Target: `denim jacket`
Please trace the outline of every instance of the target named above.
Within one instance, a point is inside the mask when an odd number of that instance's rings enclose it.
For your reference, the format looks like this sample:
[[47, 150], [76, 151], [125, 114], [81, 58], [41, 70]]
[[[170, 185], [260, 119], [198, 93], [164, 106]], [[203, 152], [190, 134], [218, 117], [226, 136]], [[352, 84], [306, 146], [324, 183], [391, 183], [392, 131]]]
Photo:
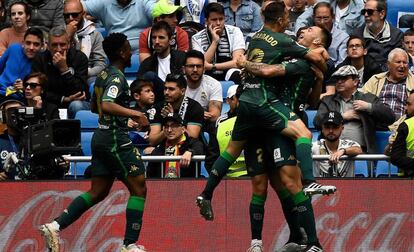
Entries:
[[238, 8], [236, 13], [233, 12], [230, 7], [230, 1], [224, 1], [223, 3], [225, 14], [225, 24], [235, 26], [240, 28], [243, 34], [245, 40], [247, 36], [254, 34], [263, 26], [263, 22], [260, 13], [260, 6], [251, 0], [243, 0], [241, 4]]
[[[349, 7], [345, 14], [341, 17], [339, 22], [337, 24], [341, 30], [349, 34], [353, 34], [354, 30], [364, 25], [365, 21], [364, 16], [360, 14], [360, 10], [364, 8], [364, 2], [361, 0], [350, 0]], [[301, 28], [305, 26], [309, 26], [313, 24], [313, 7], [310, 7], [305, 10], [305, 12], [297, 18], [295, 28], [295, 32]], [[335, 0], [319, 0], [316, 2], [329, 2], [335, 11], [337, 4]]]

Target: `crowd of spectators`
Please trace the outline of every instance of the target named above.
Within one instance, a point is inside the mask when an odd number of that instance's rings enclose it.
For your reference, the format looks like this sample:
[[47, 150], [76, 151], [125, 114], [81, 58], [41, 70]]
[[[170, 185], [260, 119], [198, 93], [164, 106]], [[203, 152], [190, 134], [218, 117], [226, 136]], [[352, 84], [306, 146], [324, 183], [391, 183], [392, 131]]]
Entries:
[[[195, 168], [189, 163], [192, 155], [209, 153], [204, 133], [208, 133], [211, 141], [221, 143], [217, 133], [220, 125], [223, 104], [231, 104], [227, 118], [233, 117], [236, 110], [231, 101], [238, 99], [235, 88], [242, 83], [242, 75], [236, 60], [246, 52], [251, 37], [262, 28], [261, 1], [245, 0], [183, 0], [179, 1], [159, 0], [0, 0], [0, 100], [12, 98], [24, 105], [45, 109], [50, 119], [57, 118], [57, 109], [67, 109], [67, 118], [74, 118], [78, 110], [90, 110], [91, 91], [96, 77], [107, 65], [108, 61], [101, 44], [106, 33], [122, 32], [128, 37], [134, 59], [139, 66], [135, 78], [130, 79], [131, 107], [146, 113], [151, 127], [141, 128], [131, 119], [128, 124], [130, 130], [143, 132], [149, 147], [142, 152], [149, 155], [183, 155], [180, 162], [166, 162], [163, 170], [155, 165], [150, 165], [149, 176], [193, 176]], [[329, 60], [322, 87], [313, 84], [311, 91], [317, 91], [318, 97], [307, 100], [305, 93], [301, 109], [309, 107], [317, 112], [313, 123], [322, 132], [320, 140], [314, 143], [315, 153], [332, 153], [331, 163], [339, 164], [337, 158], [342, 155], [356, 155], [360, 153], [378, 153], [375, 132], [394, 124], [392, 133], [401, 132], [405, 137], [390, 138], [390, 147], [391, 161], [406, 168], [410, 160], [401, 161], [395, 154], [402, 155], [400, 139], [409, 140], [412, 123], [402, 123], [413, 115], [405, 109], [413, 104], [411, 97], [414, 89], [414, 23], [410, 16], [404, 17], [405, 28], [401, 30], [387, 21], [387, 0], [319, 0], [315, 1], [285, 0], [290, 20], [285, 33], [300, 43], [303, 33], [316, 26], [331, 34], [332, 42], [314, 40], [305, 46], [312, 50], [327, 45]], [[353, 166], [343, 162], [336, 171], [338, 176], [351, 176], [354, 170]], [[314, 166], [321, 167], [314, 175], [331, 176], [332, 172], [324, 162]], [[232, 81], [236, 86], [223, 98], [223, 81]], [[413, 146], [408, 147], [407, 156], [412, 159]], [[2, 126], [3, 134], [7, 134], [7, 127]], [[391, 144], [396, 144], [398, 148], [392, 149]]]

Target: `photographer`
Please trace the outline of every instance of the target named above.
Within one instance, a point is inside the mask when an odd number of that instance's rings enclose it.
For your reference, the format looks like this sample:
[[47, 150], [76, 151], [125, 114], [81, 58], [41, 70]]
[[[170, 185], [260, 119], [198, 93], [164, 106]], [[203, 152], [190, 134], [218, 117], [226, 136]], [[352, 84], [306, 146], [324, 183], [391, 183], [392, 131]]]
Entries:
[[[16, 175], [16, 171], [13, 169], [8, 169], [7, 167], [3, 167], [13, 154], [18, 155], [20, 150], [18, 145], [20, 137], [19, 138], [18, 132], [11, 127], [7, 127], [7, 129], [0, 136], [0, 161], [1, 159], [0, 166], [0, 182], [9, 179], [14, 179]], [[0, 102], [0, 110], [4, 111], [4, 112], [11, 108], [14, 108], [24, 106], [24, 104], [20, 101], [10, 97], [4, 97]], [[5, 118], [2, 119], [5, 120]]]

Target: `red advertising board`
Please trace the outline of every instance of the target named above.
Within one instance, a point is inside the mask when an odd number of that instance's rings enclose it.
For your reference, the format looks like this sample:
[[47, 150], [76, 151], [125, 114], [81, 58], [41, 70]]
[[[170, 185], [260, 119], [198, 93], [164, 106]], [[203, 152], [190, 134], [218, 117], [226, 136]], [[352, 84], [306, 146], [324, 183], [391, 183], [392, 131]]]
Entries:
[[[201, 180], [153, 180], [147, 182], [148, 192], [144, 215], [143, 227], [139, 243], [145, 245], [149, 251], [245, 251], [250, 243], [249, 204], [251, 193], [250, 180], [225, 180], [215, 193], [213, 204], [216, 219], [212, 222], [207, 222], [201, 218], [195, 205], [195, 197], [201, 190], [205, 182]], [[414, 180], [330, 180], [322, 182], [334, 184], [338, 187], [338, 192], [333, 196], [314, 197], [313, 202], [319, 239], [326, 251], [372, 251], [414, 251]], [[89, 187], [89, 181], [60, 181], [58, 182], [10, 182], [0, 183], [0, 251], [46, 251], [43, 241], [37, 231], [39, 225], [54, 218], [69, 204], [71, 200]], [[74, 224], [61, 232], [62, 244], [62, 251], [118, 251], [123, 240], [125, 217], [125, 207], [128, 197], [128, 192], [120, 182], [116, 182], [109, 196], [102, 202], [91, 209]], [[265, 222], [263, 237], [266, 251], [274, 251], [282, 246], [288, 237], [288, 230], [277, 198], [272, 191], [266, 200]]]

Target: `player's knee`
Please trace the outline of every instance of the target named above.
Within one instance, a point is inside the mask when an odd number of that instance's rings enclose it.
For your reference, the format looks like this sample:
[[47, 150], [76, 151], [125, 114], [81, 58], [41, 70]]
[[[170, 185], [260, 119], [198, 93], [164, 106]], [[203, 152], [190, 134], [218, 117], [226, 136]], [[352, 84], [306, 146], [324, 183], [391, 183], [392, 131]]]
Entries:
[[135, 186], [130, 191], [130, 195], [133, 196], [137, 196], [141, 197], [146, 198], [147, 190], [145, 183], [143, 185]]

